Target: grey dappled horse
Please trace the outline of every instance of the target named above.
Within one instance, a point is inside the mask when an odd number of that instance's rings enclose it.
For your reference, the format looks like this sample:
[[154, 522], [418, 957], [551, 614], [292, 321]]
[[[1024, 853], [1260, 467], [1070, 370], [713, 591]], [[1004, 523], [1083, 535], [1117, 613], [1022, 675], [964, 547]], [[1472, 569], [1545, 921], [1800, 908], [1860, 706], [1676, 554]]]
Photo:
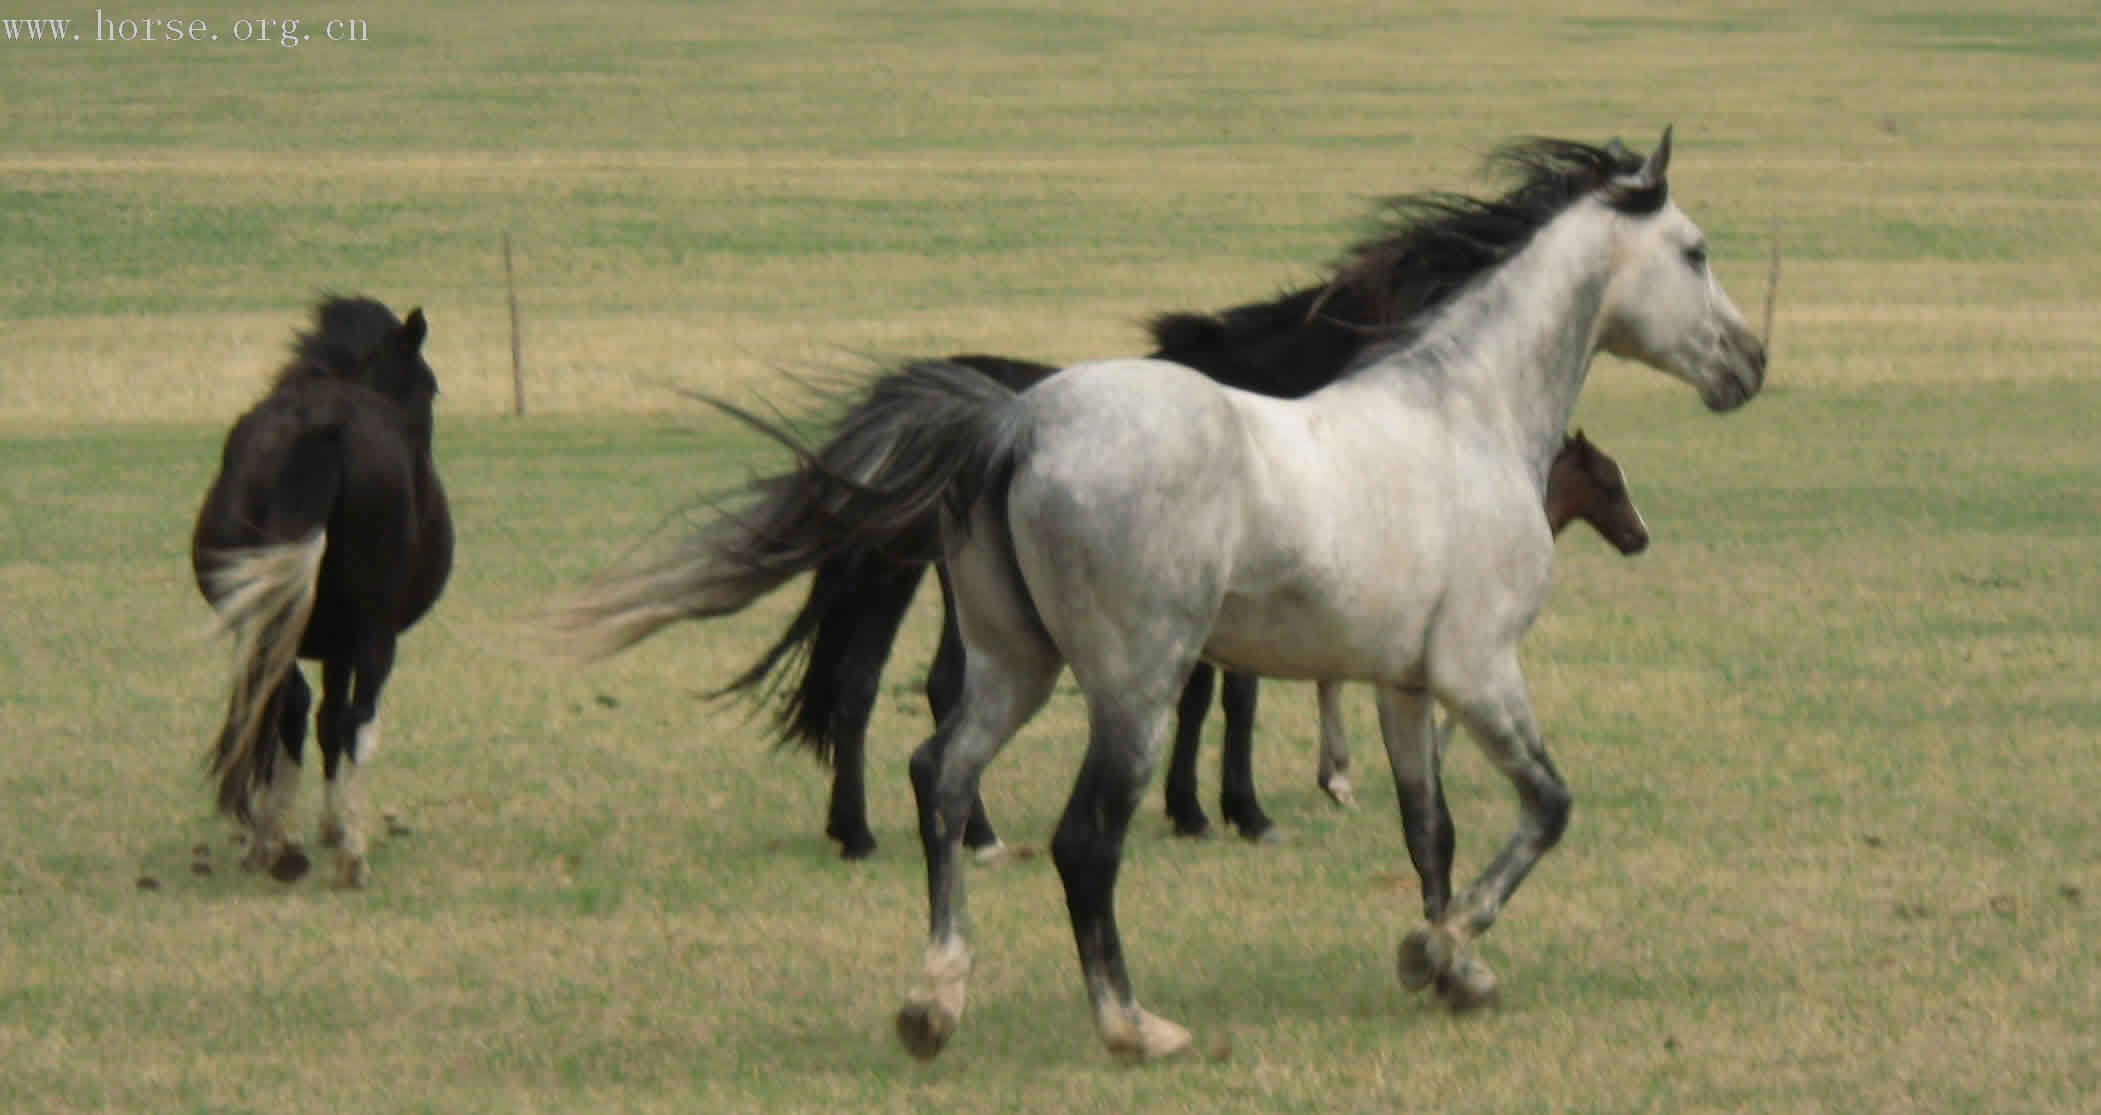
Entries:
[[[1708, 269], [1703, 234], [1667, 196], [1668, 134], [1635, 174], [1618, 175], [1606, 150], [1540, 140], [1507, 149], [1505, 159], [1542, 186], [1527, 205], [1442, 203], [1417, 230], [1429, 243], [1503, 243], [1474, 233], [1481, 224], [1532, 226], [1513, 250], [1479, 252], [1424, 306], [1410, 333], [1333, 385], [1296, 401], [1250, 396], [1168, 365], [1135, 375], [1126, 360], [1077, 365], [1013, 400], [970, 406], [955, 372], [933, 364], [908, 370], [930, 393], [911, 451], [842, 500], [841, 522], [878, 522], [917, 501], [939, 500], [967, 658], [962, 703], [913, 759], [929, 878], [930, 936], [922, 978], [896, 1019], [901, 1038], [915, 1056], [936, 1056], [961, 1022], [971, 966], [958, 840], [983, 769], [1070, 667], [1089, 707], [1089, 748], [1052, 844], [1101, 1038], [1114, 1053], [1146, 1059], [1189, 1049], [1190, 1033], [1139, 1006], [1125, 964], [1112, 903], [1124, 836], [1184, 677], [1200, 657], [1259, 675], [1378, 683], [1383, 734], [1399, 788], [1407, 844], [1421, 880], [1426, 923], [1404, 935], [1397, 965], [1406, 987], [1435, 987], [1455, 1007], [1492, 1001], [1498, 984], [1473, 945], [1566, 826], [1571, 801], [1533, 718], [1517, 647], [1545, 600], [1554, 549], [1540, 512], [1547, 473], [1596, 352], [1638, 360], [1691, 384], [1713, 412], [1737, 409], [1763, 386], [1764, 350]], [[1519, 819], [1507, 843], [1463, 893], [1451, 890], [1452, 823], [1442, 805], [1432, 701], [1462, 721], [1518, 793]]]
[[[1255, 675], [1376, 683], [1409, 853], [1422, 882], [1425, 922], [1402, 938], [1398, 969], [1406, 987], [1435, 989], [1456, 1008], [1493, 1001], [1497, 981], [1473, 945], [1565, 826], [1571, 801], [1534, 724], [1516, 647], [1545, 600], [1554, 547], [1540, 510], [1548, 473], [1594, 356], [1602, 351], [1648, 364], [1692, 385], [1712, 411], [1735, 410], [1763, 386], [1765, 351], [1708, 270], [1702, 233], [1668, 198], [1669, 130], [1651, 156], [1555, 140], [1526, 140], [1498, 154], [1521, 183], [1493, 201], [1443, 194], [1414, 198], [1412, 226], [1345, 264], [1338, 286], [1412, 256], [1406, 308], [1375, 347], [1335, 383], [1295, 400], [1250, 395], [1167, 361], [1113, 360], [1073, 366], [1017, 396], [971, 370], [936, 361], [912, 364], [876, 384], [895, 420], [871, 425], [893, 440], [855, 455], [873, 467], [842, 476], [786, 431], [724, 404], [797, 451], [798, 471], [766, 481], [757, 511], [726, 514], [705, 543], [705, 577], [670, 569], [661, 592], [644, 592], [668, 618], [700, 613], [676, 599], [778, 581], [775, 536], [791, 540], [800, 569], [858, 546], [883, 547], [936, 507], [966, 653], [961, 701], [911, 760], [929, 883], [929, 940], [922, 976], [895, 1021], [913, 1055], [935, 1057], [962, 1021], [970, 969], [960, 845], [983, 771], [1069, 665], [1088, 706], [1090, 743], [1052, 844], [1101, 1038], [1114, 1053], [1144, 1059], [1189, 1049], [1190, 1033], [1137, 1004], [1112, 907], [1124, 836], [1185, 679], [1200, 658]], [[1450, 886], [1453, 829], [1442, 795], [1432, 704], [1455, 714], [1517, 791], [1520, 817], [1505, 846], [1463, 893]]]

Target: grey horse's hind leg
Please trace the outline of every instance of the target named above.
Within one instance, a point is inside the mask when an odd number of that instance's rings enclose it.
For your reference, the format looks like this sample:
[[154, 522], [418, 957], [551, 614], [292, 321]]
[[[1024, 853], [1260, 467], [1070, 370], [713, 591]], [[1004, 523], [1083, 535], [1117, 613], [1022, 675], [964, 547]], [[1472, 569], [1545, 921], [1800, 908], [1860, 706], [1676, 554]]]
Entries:
[[936, 1056], [959, 1025], [965, 1004], [970, 965], [965, 875], [959, 868], [959, 854], [984, 769], [1017, 729], [1047, 700], [1061, 667], [1055, 652], [1038, 638], [1021, 650], [973, 651], [966, 660], [963, 694], [956, 709], [914, 754], [911, 767], [927, 873], [929, 901], [929, 936], [922, 979], [896, 1017], [896, 1029], [909, 1052], [923, 1060]]
[[1141, 1008], [1135, 997], [1124, 961], [1113, 900], [1125, 836], [1152, 769], [1165, 727], [1165, 709], [1133, 713], [1101, 700], [1090, 700], [1090, 744], [1076, 784], [1054, 836], [1051, 851], [1065, 889], [1085, 981], [1102, 1041], [1117, 1056], [1140, 1060], [1171, 1057], [1192, 1047], [1188, 1031]]
[[1348, 747], [1347, 732], [1341, 706], [1341, 682], [1323, 681], [1317, 684], [1319, 715], [1320, 751], [1316, 783], [1337, 804], [1346, 808], [1355, 808], [1354, 789], [1348, 774], [1351, 762]]
[[[934, 721], [938, 728], [960, 702], [964, 676], [964, 648], [955, 609], [954, 590], [945, 562], [936, 564], [942, 598], [943, 620], [937, 651], [926, 681], [926, 695]], [[981, 797], [975, 799], [964, 832], [964, 842], [980, 862], [989, 862], [1002, 857], [1006, 848], [992, 826]]]
[[1404, 976], [1413, 952], [1431, 969], [1440, 994], [1457, 1009], [1493, 1004], [1498, 995], [1495, 974], [1472, 953], [1471, 943], [1493, 925], [1500, 911], [1541, 858], [1564, 834], [1573, 798], [1550, 760], [1533, 718], [1524, 682], [1513, 652], [1474, 687], [1451, 695], [1454, 711], [1475, 736], [1489, 760], [1513, 784], [1519, 803], [1519, 820], [1505, 845], [1469, 887], [1450, 902], [1442, 917], [1408, 935], [1401, 948]]

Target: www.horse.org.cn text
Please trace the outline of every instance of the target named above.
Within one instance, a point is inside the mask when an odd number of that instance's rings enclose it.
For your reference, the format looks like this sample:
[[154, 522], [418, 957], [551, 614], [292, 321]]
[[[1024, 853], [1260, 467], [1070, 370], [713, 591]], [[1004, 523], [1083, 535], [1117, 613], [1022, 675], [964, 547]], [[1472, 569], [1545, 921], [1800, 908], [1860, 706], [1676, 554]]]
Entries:
[[127, 15], [96, 9], [92, 19], [60, 18], [0, 18], [0, 43], [85, 43], [165, 46], [222, 43], [275, 45], [289, 49], [311, 43], [365, 43], [371, 38], [367, 21], [360, 18], [305, 19], [267, 16], [212, 20], [166, 15]]

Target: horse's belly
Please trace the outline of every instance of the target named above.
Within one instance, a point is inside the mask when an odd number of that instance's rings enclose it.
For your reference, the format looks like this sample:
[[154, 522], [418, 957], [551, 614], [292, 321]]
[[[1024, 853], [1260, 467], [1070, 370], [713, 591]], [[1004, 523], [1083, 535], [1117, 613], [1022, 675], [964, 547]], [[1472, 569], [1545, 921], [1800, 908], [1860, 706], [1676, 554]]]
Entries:
[[1284, 596], [1261, 599], [1227, 596], [1204, 648], [1204, 658], [1233, 670], [1273, 677], [1327, 680], [1368, 680], [1396, 684], [1412, 681], [1419, 672], [1424, 623], [1415, 609], [1399, 601], [1381, 602], [1384, 606], [1344, 612]]

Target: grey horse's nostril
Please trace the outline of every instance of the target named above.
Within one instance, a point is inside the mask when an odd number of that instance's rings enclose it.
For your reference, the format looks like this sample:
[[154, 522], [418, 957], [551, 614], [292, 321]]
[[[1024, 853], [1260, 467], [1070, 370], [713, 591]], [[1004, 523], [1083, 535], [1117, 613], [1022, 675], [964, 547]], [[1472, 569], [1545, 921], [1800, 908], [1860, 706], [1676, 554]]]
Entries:
[[1764, 343], [1756, 336], [1747, 336], [1735, 345], [1743, 354], [1754, 378], [1762, 381], [1767, 367], [1768, 351]]

